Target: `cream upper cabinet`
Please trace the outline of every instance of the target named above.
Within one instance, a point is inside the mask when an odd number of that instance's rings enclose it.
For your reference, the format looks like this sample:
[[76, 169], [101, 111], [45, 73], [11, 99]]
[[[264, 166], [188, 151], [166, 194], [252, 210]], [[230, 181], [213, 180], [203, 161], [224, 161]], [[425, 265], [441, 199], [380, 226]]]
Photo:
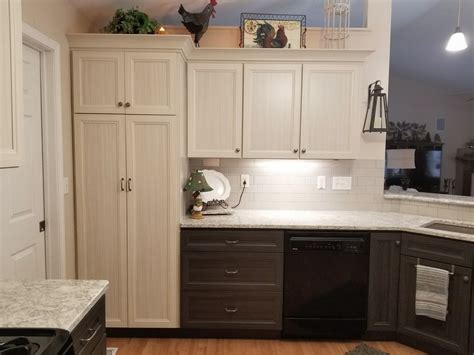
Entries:
[[118, 327], [127, 326], [127, 270], [126, 189], [125, 115], [113, 115], [82, 114], [74, 116], [75, 136], [75, 159], [77, 235], [78, 275], [80, 279], [108, 279], [110, 283], [107, 293], [106, 311], [107, 315], [107, 327]]
[[179, 203], [174, 192], [180, 189], [177, 177], [177, 159], [171, 159], [176, 153], [178, 141], [175, 137], [175, 121], [174, 117], [158, 116], [127, 116], [127, 138], [128, 234], [129, 327], [153, 327], [160, 328], [177, 326], [177, 311], [179, 302], [178, 269], [178, 238], [176, 238], [178, 223], [172, 223], [170, 217], [178, 208]]
[[178, 55], [174, 53], [144, 52], [125, 52], [125, 60], [126, 110], [127, 114], [153, 114], [172, 115], [176, 113], [177, 69]]
[[73, 78], [74, 112], [79, 113], [125, 113], [125, 93], [124, 70], [124, 53], [112, 51], [75, 51], [73, 54]]
[[189, 63], [188, 68], [188, 157], [231, 158], [240, 158], [242, 154], [242, 101], [243, 65], [230, 63]]
[[73, 77], [74, 109], [75, 113], [145, 114], [174, 115], [176, 111], [176, 99], [178, 87], [177, 82], [177, 66], [178, 58], [176, 53], [146, 52], [100, 51], [89, 51], [82, 50], [73, 52]]
[[300, 158], [309, 159], [352, 159], [357, 157], [361, 131], [359, 87], [359, 72], [361, 67], [357, 64], [336, 63], [322, 64], [303, 64], [303, 78]]
[[298, 159], [300, 133], [301, 79], [302, 64], [283, 64], [268, 63], [264, 64], [244, 64], [244, 73], [243, 154], [243, 158], [287, 158]]
[[20, 166], [22, 162], [23, 138], [23, 89], [22, 72], [23, 68], [22, 57], [22, 23], [21, 0], [1, 0], [0, 5], [0, 115], [0, 168]]

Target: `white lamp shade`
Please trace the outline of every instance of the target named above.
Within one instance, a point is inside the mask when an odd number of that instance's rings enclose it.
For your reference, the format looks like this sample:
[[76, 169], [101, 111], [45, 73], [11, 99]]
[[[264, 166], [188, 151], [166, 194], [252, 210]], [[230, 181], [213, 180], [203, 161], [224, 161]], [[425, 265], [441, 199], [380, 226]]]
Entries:
[[415, 162], [415, 149], [388, 149], [386, 153], [387, 153], [387, 169], [416, 169]]
[[461, 31], [459, 27], [458, 27], [454, 33], [451, 36], [446, 46], [446, 51], [455, 52], [463, 50], [467, 48], [467, 44], [466, 39], [464, 35]]

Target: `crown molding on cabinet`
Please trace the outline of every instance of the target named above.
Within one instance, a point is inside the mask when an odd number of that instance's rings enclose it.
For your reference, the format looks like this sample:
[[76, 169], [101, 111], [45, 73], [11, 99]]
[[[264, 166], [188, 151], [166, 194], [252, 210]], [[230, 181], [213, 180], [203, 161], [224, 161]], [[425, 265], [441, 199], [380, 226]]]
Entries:
[[376, 50], [368, 49], [282, 49], [238, 48], [195, 48], [190, 35], [132, 35], [100, 34], [67, 34], [70, 50], [79, 49], [102, 49], [147, 50], [162, 50], [179, 51], [187, 61], [192, 62], [226, 61], [257, 62], [262, 61], [269, 62], [329, 62], [333, 61], [344, 62], [362, 62]]

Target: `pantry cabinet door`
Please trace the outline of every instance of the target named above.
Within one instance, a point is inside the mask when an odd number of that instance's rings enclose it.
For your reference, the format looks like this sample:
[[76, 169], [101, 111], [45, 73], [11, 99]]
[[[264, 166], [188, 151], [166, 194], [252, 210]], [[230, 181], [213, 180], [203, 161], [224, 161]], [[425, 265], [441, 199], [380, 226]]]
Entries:
[[108, 280], [110, 284], [106, 296], [107, 300], [106, 304], [107, 322], [107, 327], [127, 327], [127, 262], [126, 198], [125, 183], [126, 172], [125, 135], [125, 115], [104, 115], [80, 114], [74, 116], [75, 142], [75, 165], [78, 273], [79, 279], [101, 279]]
[[179, 223], [174, 217], [179, 209], [176, 194], [179, 189], [178, 183], [176, 153], [175, 118], [170, 116], [127, 116], [127, 158], [128, 190], [127, 196], [128, 208], [128, 259], [129, 281], [129, 327], [150, 328], [176, 327], [179, 301], [178, 284], [178, 233]]
[[13, 167], [20, 166], [22, 162], [23, 138], [24, 133], [23, 124], [23, 87], [22, 38], [22, 25], [21, 0], [1, 0], [0, 5], [0, 116], [0, 168]]
[[123, 52], [109, 51], [73, 51], [73, 79], [74, 113], [108, 113], [112, 114], [125, 113], [124, 54]]
[[298, 159], [300, 128], [301, 76], [302, 65], [298, 64], [249, 64], [244, 66], [244, 119], [243, 142], [243, 158], [279, 158]]
[[126, 110], [127, 114], [143, 114], [172, 115], [176, 114], [176, 99], [178, 87], [177, 82], [177, 72], [178, 58], [176, 53], [140, 52], [126, 52], [125, 57]]
[[303, 88], [301, 126], [301, 158], [310, 159], [355, 159], [358, 155], [359, 143], [362, 130], [362, 118], [360, 114], [360, 101], [359, 64], [339, 64], [335, 63], [323, 64], [304, 64], [303, 69]]
[[202, 63], [189, 63], [188, 68], [188, 158], [241, 158], [242, 130], [242, 94], [243, 72], [242, 64]]

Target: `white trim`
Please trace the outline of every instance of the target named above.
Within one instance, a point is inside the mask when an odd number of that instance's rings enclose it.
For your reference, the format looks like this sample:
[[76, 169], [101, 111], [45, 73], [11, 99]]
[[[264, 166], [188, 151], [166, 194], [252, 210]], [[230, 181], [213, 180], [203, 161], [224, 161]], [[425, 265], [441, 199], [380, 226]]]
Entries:
[[23, 24], [23, 44], [40, 51], [41, 58], [43, 137], [44, 171], [45, 208], [46, 224], [46, 272], [47, 278], [66, 278], [66, 264], [64, 208], [64, 194], [63, 181], [64, 177], [63, 162], [62, 123], [60, 61], [60, 45], [24, 22]]

